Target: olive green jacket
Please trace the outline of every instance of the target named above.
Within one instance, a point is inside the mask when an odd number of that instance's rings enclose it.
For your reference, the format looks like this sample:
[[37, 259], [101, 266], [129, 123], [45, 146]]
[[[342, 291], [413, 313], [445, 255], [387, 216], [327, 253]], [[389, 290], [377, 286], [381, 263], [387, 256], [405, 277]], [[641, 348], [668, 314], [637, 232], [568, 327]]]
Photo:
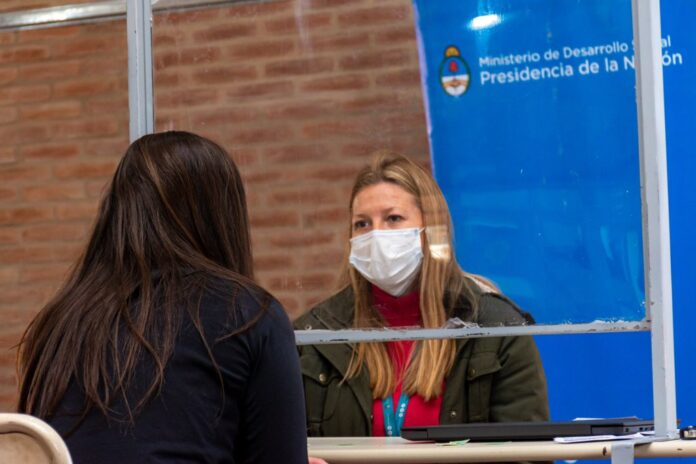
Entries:
[[[531, 336], [511, 336], [504, 337], [457, 339], [457, 354], [453, 367], [446, 379], [440, 415], [440, 423], [533, 421], [549, 420], [549, 415], [545, 375], [536, 345]], [[351, 358], [351, 347], [347, 344], [299, 346], [305, 394], [309, 436], [371, 436], [373, 401], [367, 369], [363, 369], [359, 375], [342, 383]], [[353, 327], [354, 301], [352, 289], [347, 288], [318, 305], [295, 322], [295, 329], [344, 329]], [[523, 312], [502, 295], [477, 290], [478, 316], [475, 321], [481, 326], [519, 325], [533, 322], [530, 316]], [[455, 305], [452, 316], [471, 321], [471, 309], [465, 305]]]

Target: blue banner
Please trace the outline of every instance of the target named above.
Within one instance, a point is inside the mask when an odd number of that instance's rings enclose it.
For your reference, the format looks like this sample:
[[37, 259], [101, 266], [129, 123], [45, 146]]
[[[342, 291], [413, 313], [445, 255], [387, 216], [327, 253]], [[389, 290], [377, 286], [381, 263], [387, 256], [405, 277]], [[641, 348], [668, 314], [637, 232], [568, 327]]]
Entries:
[[[636, 321], [645, 318], [638, 144], [630, 0], [526, 0], [446, 1], [414, 0], [435, 177], [447, 196], [454, 223], [457, 255], [464, 269], [490, 278], [541, 323], [581, 323], [599, 321]], [[685, 141], [693, 142], [692, 116], [680, 112], [695, 111], [696, 95], [692, 85], [695, 73], [687, 50], [696, 50], [696, 37], [690, 30], [690, 22], [679, 18], [696, 18], [696, 1], [674, 0], [664, 13], [662, 47], [667, 97], [689, 102], [668, 112], [668, 136], [684, 132], [688, 138], [674, 142], [668, 138], [669, 156], [687, 156]]]

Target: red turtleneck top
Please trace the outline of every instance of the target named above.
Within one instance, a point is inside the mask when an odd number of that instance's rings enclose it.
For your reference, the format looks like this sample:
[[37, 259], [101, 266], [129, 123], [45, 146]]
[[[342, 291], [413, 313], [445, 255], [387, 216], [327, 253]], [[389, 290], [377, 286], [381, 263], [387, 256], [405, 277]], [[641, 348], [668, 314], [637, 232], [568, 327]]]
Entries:
[[[373, 285], [372, 290], [373, 303], [384, 319], [389, 327], [397, 327], [422, 326], [420, 311], [420, 293], [416, 291], [396, 298]], [[428, 402], [419, 395], [415, 395], [410, 398], [403, 426], [439, 425], [439, 414], [442, 401], [442, 395]], [[388, 352], [395, 370], [397, 383], [393, 396], [393, 404], [397, 406], [402, 390], [402, 378], [406, 368], [414, 341], [409, 341], [386, 342]], [[373, 403], [373, 436], [385, 436], [384, 417], [381, 399], [375, 399]]]

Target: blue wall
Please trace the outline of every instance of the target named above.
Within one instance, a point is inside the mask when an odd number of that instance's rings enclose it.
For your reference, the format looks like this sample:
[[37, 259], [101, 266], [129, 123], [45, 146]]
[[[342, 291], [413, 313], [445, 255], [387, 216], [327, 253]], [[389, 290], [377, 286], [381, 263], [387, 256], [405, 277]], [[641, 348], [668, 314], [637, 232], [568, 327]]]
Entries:
[[[455, 225], [458, 257], [465, 268], [491, 277], [541, 323], [584, 322], [596, 320], [640, 320], [643, 316], [642, 259], [639, 210], [637, 138], [633, 71], [578, 74], [583, 59], [564, 60], [576, 71], [574, 76], [491, 85], [483, 81], [482, 72], [509, 72], [514, 66], [491, 67], [480, 61], [481, 57], [532, 52], [574, 44], [580, 46], [611, 42], [611, 37], [630, 43], [631, 29], [630, 0], [525, 0], [447, 1], [413, 0], [421, 46], [421, 67], [424, 77], [434, 171], [449, 201]], [[696, 230], [696, 192], [693, 187], [696, 168], [696, 37], [691, 28], [696, 21], [696, 0], [671, 0], [662, 2], [663, 36], [671, 39], [663, 50], [670, 60], [677, 52], [683, 61], [664, 67], [670, 200], [677, 398], [677, 415], [684, 425], [696, 424], [696, 373], [690, 356], [696, 349], [694, 298], [696, 294], [696, 247], [692, 239]], [[638, 416], [653, 417], [650, 334], [644, 333], [537, 336], [547, 373], [552, 416], [556, 421], [584, 417]], [[456, 96], [444, 90], [447, 73], [464, 75], [469, 81], [466, 91]], [[477, 30], [472, 18], [491, 22]], [[444, 53], [451, 44], [457, 49], [448, 56]], [[559, 64], [542, 60], [534, 66]], [[610, 55], [622, 64], [620, 54]]]

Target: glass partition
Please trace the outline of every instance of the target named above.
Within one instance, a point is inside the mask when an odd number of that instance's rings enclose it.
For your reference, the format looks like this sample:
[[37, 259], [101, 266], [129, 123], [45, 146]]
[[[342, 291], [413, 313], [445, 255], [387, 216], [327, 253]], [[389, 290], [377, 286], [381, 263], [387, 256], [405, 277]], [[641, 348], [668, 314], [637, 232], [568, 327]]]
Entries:
[[408, 1], [388, 2], [372, 7], [369, 2], [305, 2], [300, 0], [221, 5], [194, 11], [155, 12], [153, 47], [156, 130], [183, 129], [205, 134], [225, 146], [240, 166], [248, 190], [257, 278], [274, 293], [295, 317], [336, 291], [350, 231], [348, 206], [351, 187], [358, 170], [370, 160], [372, 152], [383, 149], [397, 150], [429, 169], [426, 123], [418, 69], [418, 54], [411, 7]]
[[44, 29], [0, 31], [0, 137], [3, 141], [0, 150], [0, 310], [3, 322], [0, 334], [0, 410], [12, 410], [16, 392], [14, 362], [15, 351], [11, 350], [32, 318], [62, 282], [70, 266], [83, 246], [86, 234], [94, 219], [98, 200], [128, 142], [127, 52], [124, 20]]
[[[520, 5], [471, 3], [458, 5], [404, 0], [379, 2], [309, 2], [285, 1], [244, 3], [230, 2], [193, 10], [156, 11], [153, 36], [157, 130], [177, 128], [202, 133], [224, 144], [240, 165], [248, 186], [258, 277], [296, 317], [347, 283], [341, 271], [347, 267], [351, 221], [349, 207], [351, 186], [360, 168], [381, 148], [402, 153], [431, 172], [443, 190], [452, 212], [454, 253], [463, 269], [489, 280], [477, 290], [505, 293], [541, 325], [606, 323], [618, 330], [645, 330], [638, 147], [630, 2], [570, 2], [562, 8], [541, 0]], [[421, 240], [440, 248], [442, 229], [427, 224]], [[674, 43], [668, 55], [678, 61], [682, 50]], [[667, 38], [681, 36], [683, 27], [676, 25]]]

